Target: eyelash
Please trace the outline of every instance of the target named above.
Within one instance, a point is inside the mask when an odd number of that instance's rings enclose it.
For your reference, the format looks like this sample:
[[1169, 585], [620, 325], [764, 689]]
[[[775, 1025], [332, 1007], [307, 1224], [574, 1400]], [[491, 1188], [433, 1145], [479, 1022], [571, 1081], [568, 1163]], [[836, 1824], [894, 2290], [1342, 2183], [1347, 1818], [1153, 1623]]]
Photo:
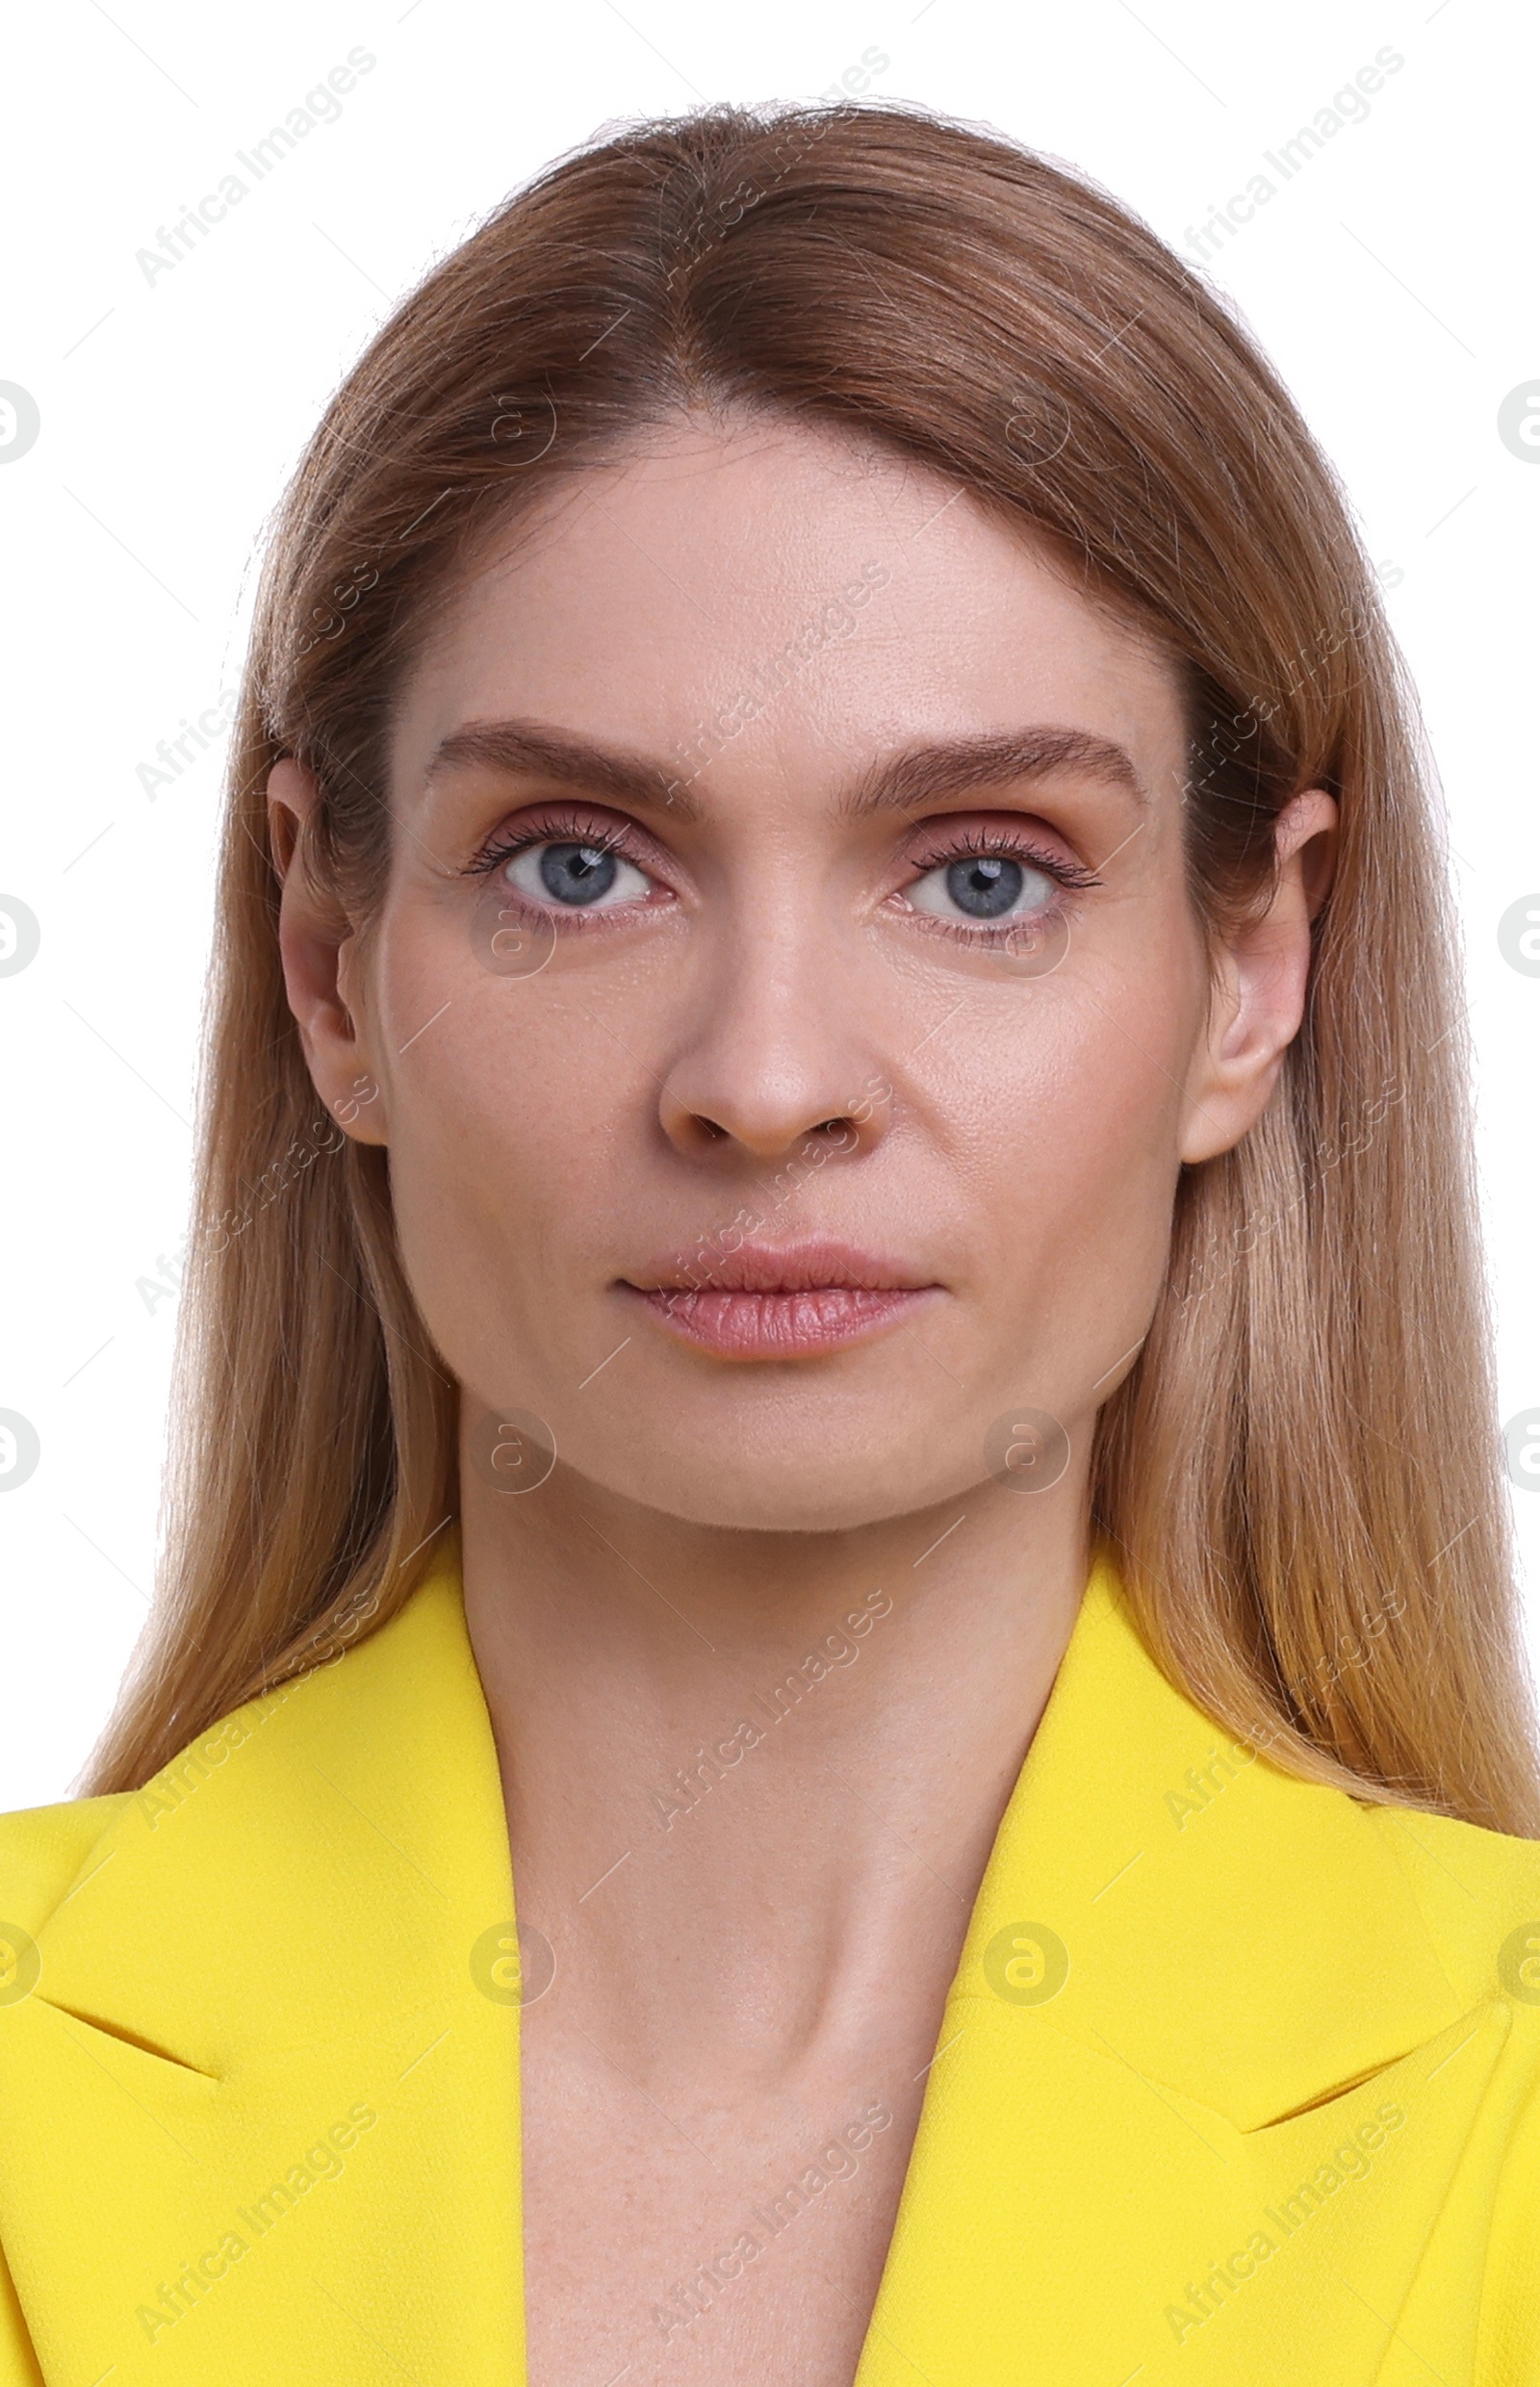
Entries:
[[626, 831], [619, 829], [595, 830], [593, 823], [573, 815], [548, 814], [517, 835], [499, 842], [495, 837], [481, 848], [466, 868], [466, 875], [489, 875], [495, 869], [524, 852], [548, 843], [574, 842], [602, 854], [618, 853], [640, 869], [648, 866], [628, 849]]
[[[1020, 861], [1053, 881], [1061, 892], [1049, 909], [1056, 913], [1065, 908], [1063, 897], [1102, 886], [1101, 878], [1082, 865], [1067, 862], [1027, 837], [997, 830], [959, 832], [914, 861], [919, 875], [974, 855], [1000, 856]], [[602, 854], [616, 853], [643, 871], [650, 867], [629, 845], [623, 828], [595, 829], [593, 822], [576, 814], [547, 813], [515, 836], [488, 841], [466, 867], [465, 876], [487, 876], [521, 854], [548, 843], [576, 842]], [[945, 919], [910, 907], [930, 930], [975, 944], [994, 939], [999, 932], [986, 925]], [[566, 926], [580, 933], [598, 928], [599, 921], [577, 911], [567, 915]]]
[[[1083, 865], [1066, 861], [1022, 834], [991, 829], [964, 831], [941, 843], [937, 851], [913, 858], [919, 875], [972, 856], [1000, 856], [1026, 864], [1053, 882], [1060, 892], [1043, 911], [1053, 918], [1069, 909], [1064, 898], [1102, 886], [1101, 878]], [[1014, 924], [1006, 919], [998, 927], [962, 920], [949, 920], [936, 914], [918, 913], [925, 927], [975, 946], [998, 941], [1002, 930]]]

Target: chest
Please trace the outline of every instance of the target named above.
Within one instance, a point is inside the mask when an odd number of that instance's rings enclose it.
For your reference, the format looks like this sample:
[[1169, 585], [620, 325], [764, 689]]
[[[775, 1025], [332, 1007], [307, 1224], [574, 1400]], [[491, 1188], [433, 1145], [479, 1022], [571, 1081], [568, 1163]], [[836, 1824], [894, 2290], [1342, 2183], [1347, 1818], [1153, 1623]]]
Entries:
[[761, 2387], [851, 2387], [883, 2272], [918, 2117], [919, 2086], [895, 2098], [892, 2083], [851, 2071], [778, 2092], [752, 2090], [689, 2102], [628, 2081], [608, 2067], [536, 2057], [526, 2065], [524, 2114], [526, 2312], [529, 2387], [587, 2379], [602, 2387], [625, 2374], [629, 2387], [752, 2377]]

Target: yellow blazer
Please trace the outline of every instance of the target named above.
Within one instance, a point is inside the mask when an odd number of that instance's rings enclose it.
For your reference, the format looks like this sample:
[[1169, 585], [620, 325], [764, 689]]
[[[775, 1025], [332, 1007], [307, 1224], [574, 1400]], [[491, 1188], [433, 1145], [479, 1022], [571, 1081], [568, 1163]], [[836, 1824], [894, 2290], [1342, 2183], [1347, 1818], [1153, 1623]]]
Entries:
[[[1222, 1734], [1161, 1677], [1135, 1631], [1112, 1568], [1098, 1560], [1040, 1727], [1001, 1825], [946, 2008], [894, 2234], [858, 2376], [868, 2387], [1540, 2387], [1540, 1846], [1299, 1783]], [[202, 1736], [147, 1789], [0, 1819], [0, 2387], [515, 2387], [523, 2381], [518, 1999], [507, 1835], [492, 1735], [465, 1629], [452, 1535], [403, 1613], [367, 1641]]]

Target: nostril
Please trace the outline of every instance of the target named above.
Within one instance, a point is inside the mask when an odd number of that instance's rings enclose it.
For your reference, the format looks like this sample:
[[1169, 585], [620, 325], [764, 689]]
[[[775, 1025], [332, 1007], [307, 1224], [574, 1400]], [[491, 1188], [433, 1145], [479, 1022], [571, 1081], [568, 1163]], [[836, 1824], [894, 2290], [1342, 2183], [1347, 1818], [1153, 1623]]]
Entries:
[[755, 1123], [747, 1119], [734, 1126], [705, 1112], [675, 1111], [671, 1126], [665, 1103], [664, 1127], [681, 1146], [691, 1146], [700, 1153], [727, 1142], [740, 1142], [765, 1158], [783, 1149], [801, 1148], [805, 1151], [815, 1142], [826, 1142], [832, 1150], [849, 1152], [859, 1148], [861, 1139], [858, 1119], [847, 1114], [834, 1115], [808, 1125], [783, 1121], [778, 1128], [766, 1121], [762, 1135], [755, 1134]]

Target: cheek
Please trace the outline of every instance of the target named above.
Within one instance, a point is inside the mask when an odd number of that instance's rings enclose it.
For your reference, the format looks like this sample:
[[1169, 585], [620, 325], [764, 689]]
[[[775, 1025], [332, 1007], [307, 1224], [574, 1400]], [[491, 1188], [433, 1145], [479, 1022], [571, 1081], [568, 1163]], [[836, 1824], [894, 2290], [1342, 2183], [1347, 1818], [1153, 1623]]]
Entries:
[[574, 1245], [615, 1169], [615, 1143], [637, 1094], [629, 1059], [552, 986], [481, 984], [470, 983], [441, 1019], [394, 1065], [388, 1089], [393, 1202], [404, 1271], [430, 1331], [454, 1372], [496, 1399], [512, 1334], [526, 1351], [562, 1336], [564, 1304], [551, 1296], [570, 1275]]
[[[1014, 1187], [1053, 1214], [1097, 1216], [1172, 1183], [1195, 1024], [1194, 1004], [1171, 979], [1155, 972], [1145, 982], [1087, 970], [1055, 986], [1033, 988], [1015, 1007], [974, 1017], [954, 1057], [947, 1102], [978, 1163], [998, 1187]], [[995, 1208], [1002, 1218], [1018, 1208], [1003, 1193]]]
[[1028, 988], [1011, 1014], [979, 1013], [953, 1059], [948, 1098], [977, 1268], [979, 1372], [1012, 1387], [1033, 1387], [1036, 1405], [1061, 1419], [1080, 1415], [1113, 1393], [1115, 1372], [1147, 1330], [1168, 1270], [1184, 1097], [1196, 1022], [1196, 985], [1178, 966], [1135, 977], [1094, 967], [1086, 956], [1078, 975]]

